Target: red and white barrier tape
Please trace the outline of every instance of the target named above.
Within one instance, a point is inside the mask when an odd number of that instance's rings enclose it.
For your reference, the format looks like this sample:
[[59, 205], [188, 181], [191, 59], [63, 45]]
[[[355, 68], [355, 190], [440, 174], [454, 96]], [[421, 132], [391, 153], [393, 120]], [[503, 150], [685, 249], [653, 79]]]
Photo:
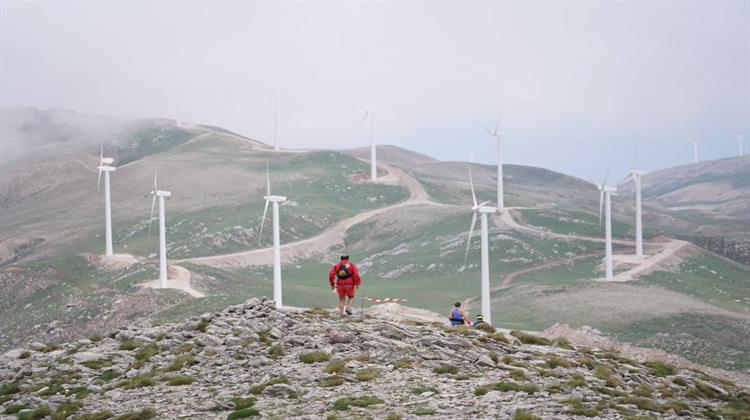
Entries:
[[370, 302], [380, 303], [385, 302], [400, 302], [407, 301], [407, 299], [405, 298], [392, 298], [388, 297], [384, 298], [376, 298], [364, 297], [364, 299]]

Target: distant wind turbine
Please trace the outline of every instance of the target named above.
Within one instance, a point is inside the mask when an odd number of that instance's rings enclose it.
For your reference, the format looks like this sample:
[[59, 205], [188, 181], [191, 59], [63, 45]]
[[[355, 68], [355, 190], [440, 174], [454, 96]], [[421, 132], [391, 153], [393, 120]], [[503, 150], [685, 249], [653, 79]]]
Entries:
[[599, 211], [600, 227], [602, 220], [602, 213], [605, 212], [605, 256], [604, 260], [605, 268], [605, 279], [609, 281], [613, 280], [613, 262], [612, 239], [611, 201], [611, 196], [616, 195], [617, 187], [608, 187], [606, 184], [609, 174], [609, 169], [602, 184], [598, 185], [598, 189], [600, 190], [600, 207]]
[[273, 211], [273, 280], [274, 300], [276, 308], [283, 308], [282, 297], [281, 257], [280, 240], [279, 215], [279, 204], [284, 202], [288, 199], [283, 196], [271, 195], [270, 172], [267, 165], [266, 190], [265, 205], [258, 236], [260, 241], [262, 237], [263, 226], [265, 221], [269, 203], [272, 203]]
[[171, 192], [167, 191], [159, 190], [157, 184], [158, 173], [155, 171], [154, 182], [154, 188], [151, 192], [152, 198], [152, 202], [149, 223], [149, 235], [151, 231], [151, 223], [153, 220], [153, 216], [155, 204], [158, 196], [159, 206], [159, 272], [160, 288], [167, 288], [167, 271], [166, 248], [165, 210], [165, 203], [164, 199], [171, 197]]
[[737, 136], [739, 149], [739, 155], [737, 156], [742, 156], [743, 154], [743, 140], [744, 136], [742, 134], [738, 134]]
[[105, 176], [105, 256], [113, 256], [112, 236], [111, 213], [110, 178], [110, 173], [115, 171], [116, 167], [110, 165], [114, 162], [114, 159], [109, 157], [104, 157], [103, 152], [103, 139], [100, 146], [100, 156], [99, 165], [97, 168], [99, 172], [97, 184], [97, 189], [99, 188], [102, 172]]
[[693, 142], [693, 163], [698, 163], [698, 156], [699, 142]]
[[472, 174], [470, 168], [469, 173], [469, 177], [473, 203], [471, 209], [473, 213], [470, 229], [468, 236], [465, 257], [464, 266], [466, 266], [468, 259], [468, 253], [478, 213], [481, 218], [481, 223], [480, 227], [481, 231], [481, 310], [485, 321], [491, 324], [491, 309], [490, 296], [489, 273], [489, 255], [488, 232], [488, 215], [497, 212], [496, 208], [487, 205], [489, 201], [477, 203]]
[[487, 127], [485, 127], [489, 134], [496, 139], [497, 147], [497, 205], [499, 209], [504, 209], [504, 201], [503, 168], [501, 148], [501, 138], [502, 134], [498, 131], [503, 114], [501, 113], [497, 120], [494, 130], [491, 130]]
[[359, 127], [361, 128], [369, 116], [370, 124], [370, 133], [371, 145], [370, 149], [371, 159], [371, 181], [377, 181], [377, 168], [376, 149], [376, 145], [374, 137], [374, 111], [370, 110], [366, 110], [361, 121], [360, 122]]

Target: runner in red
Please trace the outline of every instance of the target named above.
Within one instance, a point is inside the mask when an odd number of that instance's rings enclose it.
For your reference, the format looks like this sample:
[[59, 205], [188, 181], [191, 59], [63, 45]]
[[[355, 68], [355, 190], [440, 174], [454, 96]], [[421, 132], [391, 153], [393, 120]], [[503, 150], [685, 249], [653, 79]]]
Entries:
[[[332, 290], [338, 293], [339, 303], [338, 302], [339, 315], [344, 316], [344, 309], [348, 315], [352, 315], [352, 305], [354, 301], [355, 292], [355, 288], [359, 288], [361, 284], [361, 279], [357, 267], [349, 261], [349, 255], [342, 255], [340, 263], [334, 265], [329, 273], [329, 282]], [[345, 298], [349, 298], [345, 308]]]

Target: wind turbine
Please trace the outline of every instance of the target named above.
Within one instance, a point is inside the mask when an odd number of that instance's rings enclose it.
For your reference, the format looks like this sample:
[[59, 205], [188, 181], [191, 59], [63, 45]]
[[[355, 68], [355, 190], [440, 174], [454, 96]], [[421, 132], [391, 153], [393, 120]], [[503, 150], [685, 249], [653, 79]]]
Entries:
[[167, 274], [166, 251], [166, 244], [165, 213], [165, 203], [164, 199], [171, 197], [171, 192], [157, 189], [157, 181], [158, 173], [155, 171], [154, 182], [154, 188], [151, 192], [152, 197], [152, 202], [149, 223], [149, 236], [151, 231], [151, 223], [153, 220], [153, 216], [155, 204], [158, 196], [159, 206], [159, 272], [160, 288], [167, 288]]
[[103, 140], [100, 147], [100, 156], [99, 165], [97, 168], [99, 172], [98, 174], [97, 189], [99, 188], [102, 172], [105, 176], [105, 256], [113, 256], [112, 236], [111, 215], [110, 181], [110, 172], [116, 171], [116, 167], [110, 165], [114, 162], [113, 158], [103, 156]]
[[699, 142], [693, 142], [693, 163], [698, 163], [698, 156]]
[[489, 279], [489, 255], [488, 232], [488, 215], [498, 212], [496, 208], [487, 205], [489, 201], [477, 203], [472, 174], [470, 169], [469, 174], [473, 203], [471, 208], [473, 215], [470, 229], [467, 241], [464, 266], [466, 266], [470, 244], [477, 218], [477, 214], [480, 214], [481, 226], [480, 224], [481, 232], [481, 310], [486, 322], [491, 324], [490, 286]]
[[376, 149], [376, 145], [374, 137], [374, 111], [370, 110], [366, 110], [359, 125], [360, 129], [369, 116], [370, 124], [370, 131], [371, 145], [370, 149], [371, 159], [371, 181], [373, 182], [377, 180], [377, 168]]
[[603, 182], [598, 188], [600, 191], [600, 209], [599, 213], [600, 225], [601, 227], [603, 208], [606, 207], [605, 216], [605, 257], [604, 261], [605, 265], [605, 279], [609, 281], [613, 280], [613, 263], [611, 217], [611, 196], [616, 195], [617, 187], [608, 187], [606, 184], [609, 174], [609, 170], [608, 170]]
[[501, 113], [497, 120], [494, 130], [491, 130], [485, 126], [485, 128], [491, 136], [495, 137], [497, 144], [497, 204], [499, 209], [503, 209], [504, 207], [503, 173], [502, 157], [501, 150], [501, 138], [502, 134], [498, 130], [503, 115], [501, 111]]
[[279, 204], [284, 202], [288, 199], [283, 196], [272, 195], [271, 191], [270, 174], [267, 163], [266, 191], [267, 193], [264, 198], [266, 201], [259, 231], [259, 244], [262, 237], [262, 232], [269, 204], [272, 203], [273, 211], [273, 278], [274, 300], [276, 308], [280, 309], [283, 307], [282, 300], [281, 256], [280, 241], [279, 216]]
[[737, 156], [742, 156], [743, 154], [743, 137], [745, 137], [741, 134], [737, 134], [738, 143], [739, 149], [739, 155]]

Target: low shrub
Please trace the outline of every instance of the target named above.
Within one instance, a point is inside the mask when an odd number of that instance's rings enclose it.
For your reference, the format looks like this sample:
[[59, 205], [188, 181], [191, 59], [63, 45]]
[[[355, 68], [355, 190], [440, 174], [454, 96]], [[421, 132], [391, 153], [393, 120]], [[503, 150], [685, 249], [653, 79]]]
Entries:
[[300, 360], [304, 363], [309, 364], [322, 362], [329, 361], [330, 357], [329, 354], [323, 351], [312, 351], [314, 352], [305, 353], [300, 356]]
[[542, 345], [548, 346], [552, 343], [546, 338], [533, 335], [522, 332], [523, 331], [513, 330], [510, 334], [514, 337], [520, 341], [525, 344], [529, 344]]
[[453, 365], [449, 364], [444, 364], [440, 366], [435, 368], [434, 367], [434, 372], [438, 374], [456, 374], [458, 371], [457, 367]]

